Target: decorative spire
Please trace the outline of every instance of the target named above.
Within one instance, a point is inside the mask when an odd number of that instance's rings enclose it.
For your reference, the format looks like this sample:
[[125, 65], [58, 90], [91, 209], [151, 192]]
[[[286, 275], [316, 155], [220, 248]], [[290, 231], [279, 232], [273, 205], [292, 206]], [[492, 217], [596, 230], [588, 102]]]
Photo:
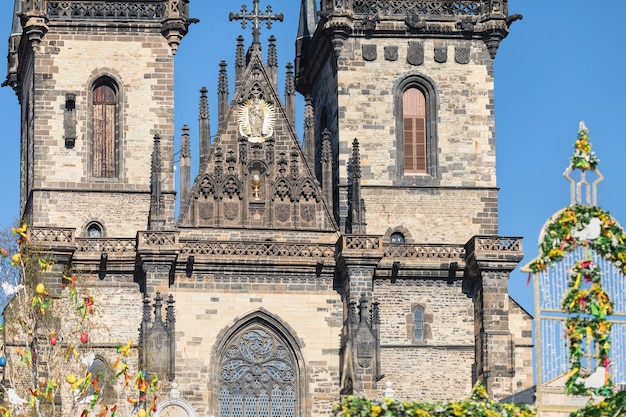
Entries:
[[20, 23], [19, 13], [20, 14], [21, 14], [22, 8], [22, 0], [14, 0], [14, 4], [12, 25], [11, 32], [10, 36], [18, 35], [22, 33], [22, 27]]
[[[333, 205], [333, 163], [332, 150], [330, 136], [330, 132], [327, 128], [322, 131], [322, 148], [321, 152], [322, 170], [322, 186], [324, 195], [326, 199], [326, 202], [332, 209]], [[307, 151], [307, 154], [313, 154], [313, 152]], [[314, 142], [310, 141], [311, 145]], [[305, 133], [306, 131], [306, 125], [305, 127]]]
[[[570, 159], [570, 163], [566, 170], [563, 174], [570, 183], [571, 204], [597, 205], [597, 185], [604, 179], [597, 167], [599, 159], [591, 149], [592, 145], [589, 140], [588, 131], [583, 120], [579, 125], [579, 130], [577, 139], [574, 145], [574, 153]], [[590, 184], [587, 179], [587, 171], [595, 172], [597, 179]], [[576, 181], [569, 175], [576, 170], [580, 170], [580, 180]], [[583, 196], [583, 190], [585, 195]]]
[[[310, 164], [313, 164], [315, 159], [315, 130], [314, 109], [312, 96], [308, 93], [305, 97], [304, 116], [304, 144], [305, 152], [307, 159]], [[323, 136], [322, 138], [322, 144], [323, 142]], [[327, 128], [325, 131], [327, 132]]]
[[355, 179], [360, 179], [361, 177], [360, 154], [359, 143], [357, 138], [353, 139], [352, 154], [352, 174]]
[[361, 175], [360, 156], [359, 143], [356, 137], [353, 142], [353, 146], [351, 160], [351, 183], [349, 205], [350, 203], [350, 210], [348, 219], [348, 223], [346, 228], [349, 233], [360, 234], [364, 234], [366, 225], [364, 221], [364, 204], [361, 198]]
[[282, 23], [284, 17], [282, 13], [276, 14], [272, 14], [272, 10], [271, 6], [267, 6], [266, 10], [266, 14], [261, 14], [259, 7], [259, 0], [253, 0], [253, 9], [252, 13], [247, 13], [247, 7], [243, 4], [240, 14], [230, 13], [229, 16], [230, 21], [237, 20], [241, 20], [242, 29], [246, 29], [248, 21], [252, 23], [253, 43], [253, 49], [258, 49], [260, 52], [260, 31], [262, 22], [265, 21], [268, 29], [270, 29], [272, 25], [272, 21], [281, 21]]
[[162, 300], [161, 293], [157, 291], [155, 299], [155, 303], [153, 304], [154, 310], [154, 318], [155, 322], [162, 322]]
[[166, 321], [164, 322], [162, 316], [163, 297], [160, 292], [156, 292], [153, 305], [154, 311], [154, 318], [151, 322], [150, 305], [150, 301], [147, 295], [144, 299], [144, 319], [142, 323], [142, 334], [141, 343], [143, 368], [149, 373], [158, 375], [162, 377], [166, 376], [169, 381], [173, 380], [175, 369], [175, 333], [174, 300], [172, 295], [168, 296], [166, 311]]
[[161, 191], [161, 172], [162, 170], [161, 165], [160, 140], [161, 138], [159, 134], [154, 135], [154, 146], [152, 156], [151, 179], [151, 198], [149, 222], [149, 230], [162, 230], [165, 220], [161, 218], [161, 209], [164, 208]]
[[242, 77], [245, 65], [244, 41], [244, 37], [240, 34], [237, 39], [235, 66], [236, 76], [236, 84], [239, 85], [241, 81], [241, 77]]
[[372, 304], [371, 317], [371, 322], [373, 326], [375, 325], [379, 325], [380, 323], [380, 314], [379, 307], [380, 303], [378, 302], [373, 302]]
[[290, 173], [293, 179], [294, 179], [298, 178], [299, 174], [298, 159], [299, 154], [298, 149], [295, 145], [291, 150], [290, 155], [290, 163], [291, 161], [290, 169]]
[[285, 95], [294, 95], [296, 90], [295, 91], [294, 77], [294, 73], [293, 71], [294, 67], [292, 63], [288, 62], [286, 66], [286, 76], [285, 91]]
[[174, 295], [170, 294], [167, 300], [166, 315], [166, 327], [170, 336], [169, 363], [168, 375], [167, 376], [168, 380], [171, 381], [175, 378], [175, 351], [176, 353], [175, 344], [175, 309], [174, 305], [175, 301], [173, 296]]
[[277, 60], [276, 43], [276, 39], [272, 34], [268, 39], [269, 45], [268, 49], [267, 62], [267, 67], [270, 78], [274, 87], [278, 86], [277, 85]]
[[143, 308], [142, 321], [140, 329], [140, 336], [141, 342], [140, 361], [143, 369], [146, 369], [147, 363], [147, 354], [146, 343], [149, 330], [151, 322], [151, 316], [150, 299], [146, 293], [143, 299]]
[[190, 149], [189, 130], [189, 126], [185, 124], [181, 127], [183, 132], [181, 142], [181, 148], [180, 152], [181, 158], [190, 158]]
[[296, 75], [299, 76], [301, 72], [306, 65], [306, 55], [309, 45], [317, 26], [317, 9], [315, 0], [302, 0], [301, 4], [299, 26], [296, 41], [296, 54], [295, 67]]
[[271, 35], [268, 39], [269, 45], [268, 49], [267, 66], [270, 67], [276, 67], [277, 65], [276, 41], [275, 35]]
[[218, 90], [218, 94], [228, 94], [228, 90], [227, 71], [226, 72], [227, 65], [226, 61], [222, 60], [219, 65], [220, 69], [219, 71]]
[[354, 324], [358, 323], [358, 318], [356, 312], [356, 301], [350, 301], [349, 304], [348, 309], [349, 323]]
[[358, 307], [359, 311], [359, 321], [362, 322], [367, 322], [367, 300], [365, 296], [365, 294], [361, 294], [359, 301]]
[[181, 140], [180, 161], [181, 170], [180, 177], [181, 203], [187, 201], [189, 195], [190, 189], [190, 170], [191, 160], [190, 147], [189, 128], [187, 125], [183, 125], [182, 130], [183, 132]]
[[224, 126], [226, 114], [228, 110], [228, 87], [227, 72], [226, 68], [227, 66], [226, 62], [222, 60], [219, 65], [220, 67], [218, 85], [218, 102], [219, 124], [219, 131], [221, 131]]
[[201, 92], [199, 107], [199, 130], [200, 152], [200, 170], [206, 165], [207, 161], [210, 143], [210, 125], [209, 108], [207, 95], [208, 91], [206, 87], [202, 87]]
[[295, 86], [293, 68], [293, 64], [289, 62], [286, 66], [285, 94], [285, 109], [290, 123], [293, 129], [295, 123]]

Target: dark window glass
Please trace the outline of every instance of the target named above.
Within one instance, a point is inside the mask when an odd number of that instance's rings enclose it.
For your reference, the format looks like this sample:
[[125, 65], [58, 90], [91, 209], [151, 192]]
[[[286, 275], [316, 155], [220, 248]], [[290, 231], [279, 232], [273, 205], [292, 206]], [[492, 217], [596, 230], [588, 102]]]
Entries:
[[414, 329], [413, 340], [423, 340], [423, 309], [420, 307], [416, 307], [413, 313], [414, 325]]
[[405, 239], [403, 234], [398, 232], [395, 232], [391, 234], [390, 239], [390, 243], [393, 244], [401, 244], [405, 243]]

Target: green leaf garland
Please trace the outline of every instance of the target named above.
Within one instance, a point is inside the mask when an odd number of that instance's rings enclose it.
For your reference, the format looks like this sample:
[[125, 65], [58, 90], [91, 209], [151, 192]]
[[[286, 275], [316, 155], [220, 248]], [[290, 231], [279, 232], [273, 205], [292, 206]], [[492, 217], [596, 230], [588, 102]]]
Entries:
[[395, 400], [390, 398], [378, 399], [368, 399], [360, 397], [350, 396], [343, 398], [341, 402], [334, 406], [334, 415], [338, 417], [376, 417], [381, 416], [398, 417], [402, 416], [421, 417], [463, 417], [467, 416], [482, 417], [535, 417], [537, 414], [535, 409], [525, 405], [509, 403], [501, 403], [489, 399], [484, 385], [477, 382], [470, 397], [462, 401], [425, 402]]
[[[571, 271], [568, 282], [569, 288], [565, 291], [561, 306], [562, 310], [571, 315], [565, 322], [568, 344], [570, 369], [566, 381], [566, 393], [573, 395], [588, 395], [592, 393], [610, 397], [612, 384], [609, 372], [610, 335], [611, 323], [605, 316], [612, 314], [614, 306], [603, 287], [601, 281], [601, 269], [590, 259], [584, 259], [576, 262]], [[540, 255], [528, 266], [532, 272], [537, 273], [545, 270], [551, 265], [562, 260], [566, 254], [580, 245], [594, 250], [626, 274], [626, 233], [608, 212], [598, 207], [574, 204], [567, 207], [557, 215], [546, 225], [540, 244]], [[604, 385], [598, 388], [591, 389], [585, 386], [586, 375], [581, 372], [582, 359], [586, 352], [585, 340], [590, 345], [595, 341], [596, 347], [597, 367], [605, 367], [606, 377]], [[579, 133], [579, 140], [576, 145], [577, 149], [590, 155], [590, 144], [587, 149], [588, 137]], [[598, 159], [588, 159], [589, 165], [574, 166], [576, 154], [572, 159], [573, 168], [594, 169]]]
[[[540, 243], [540, 256], [529, 265], [530, 270], [534, 273], [546, 270], [548, 266], [563, 259], [564, 255], [580, 245], [587, 246], [597, 251], [600, 255], [614, 263], [626, 275], [626, 233], [613, 219], [609, 213], [598, 207], [574, 204], [567, 207], [550, 223], [545, 227], [543, 237]], [[584, 240], [576, 236], [576, 232], [585, 229], [594, 218], [600, 219], [601, 234], [593, 240]]]

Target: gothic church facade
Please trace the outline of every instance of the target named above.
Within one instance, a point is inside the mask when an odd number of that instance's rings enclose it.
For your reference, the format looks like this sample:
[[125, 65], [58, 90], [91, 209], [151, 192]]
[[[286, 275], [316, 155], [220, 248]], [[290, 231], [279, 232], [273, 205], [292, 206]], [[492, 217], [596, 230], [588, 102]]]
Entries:
[[[230, 17], [253, 23], [252, 42], [237, 39], [233, 94], [229, 94], [226, 65], [222, 65], [218, 88], [218, 131], [211, 137], [206, 89], [200, 95], [199, 173], [191, 174], [189, 129], [183, 128], [180, 153], [180, 212], [175, 216], [173, 55], [192, 24], [189, 0], [95, 1], [77, 0], [64, 2], [15, 0], [16, 19], [10, 41], [7, 85], [15, 90], [21, 107], [21, 214], [31, 228], [31, 239], [57, 261], [46, 285], [59, 291], [63, 269], [77, 270], [99, 302], [98, 309], [105, 331], [91, 334], [90, 345], [105, 364], [115, 359], [114, 345], [138, 338], [137, 362], [165, 382], [164, 406], [185, 416], [322, 416], [331, 414], [332, 405], [343, 393], [379, 397], [390, 387], [398, 399], [440, 399], [464, 398], [477, 380], [485, 383], [491, 395], [498, 399], [532, 386], [531, 317], [508, 296], [508, 276], [522, 258], [521, 238], [499, 236], [495, 150], [493, 64], [499, 45], [518, 16], [509, 16], [507, 0], [413, 1], [302, 0], [295, 64], [287, 67], [285, 95], [278, 95], [275, 40], [261, 48], [261, 23], [283, 18], [277, 13], [260, 11], [259, 1]], [[305, 96], [303, 139], [295, 135], [295, 94]]]

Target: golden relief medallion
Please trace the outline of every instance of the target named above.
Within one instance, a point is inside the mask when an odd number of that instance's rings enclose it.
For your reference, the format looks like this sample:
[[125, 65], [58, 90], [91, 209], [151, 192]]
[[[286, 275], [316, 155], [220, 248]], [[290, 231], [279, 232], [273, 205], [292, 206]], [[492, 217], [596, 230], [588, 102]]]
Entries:
[[243, 104], [239, 108], [238, 118], [240, 134], [252, 143], [261, 143], [272, 136], [274, 132], [275, 115], [274, 106], [263, 99], [253, 98], [248, 100]]

